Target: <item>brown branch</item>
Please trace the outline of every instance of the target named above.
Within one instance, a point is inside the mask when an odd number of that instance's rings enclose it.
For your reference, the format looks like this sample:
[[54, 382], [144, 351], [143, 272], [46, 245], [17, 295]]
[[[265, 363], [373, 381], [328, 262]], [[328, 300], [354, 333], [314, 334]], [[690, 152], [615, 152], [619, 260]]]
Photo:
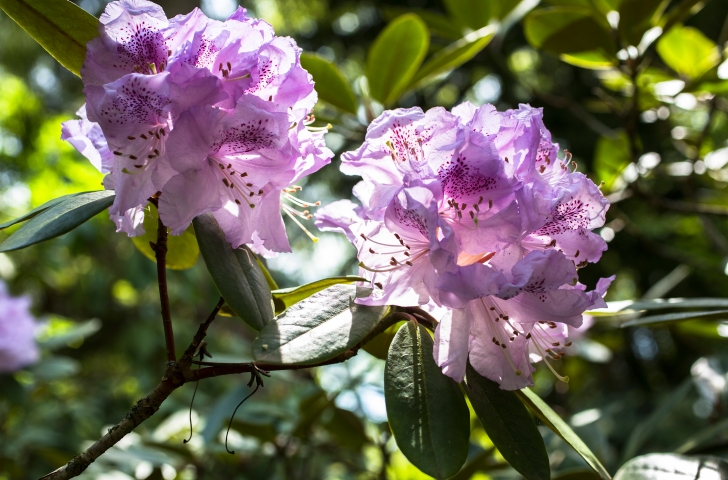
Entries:
[[[189, 382], [226, 375], [248, 373], [258, 370], [269, 371], [294, 370], [305, 369], [344, 362], [354, 356], [363, 345], [385, 330], [399, 321], [416, 319], [408, 313], [395, 311], [385, 316], [363, 340], [350, 349], [327, 361], [308, 365], [277, 365], [258, 363], [220, 363], [192, 361], [193, 356], [205, 337], [208, 329], [225, 301], [221, 298], [207, 319], [200, 325], [196, 334], [179, 362], [173, 361], [169, 362], [165, 375], [149, 396], [138, 401], [121, 422], [114, 426], [101, 438], [85, 451], [75, 457], [65, 465], [43, 477], [39, 480], [66, 480], [80, 475], [93, 462], [135, 428], [154, 414], [174, 390]], [[207, 367], [200, 369], [191, 369], [193, 363]]]
[[151, 246], [155, 252], [157, 264], [157, 271], [160, 299], [165, 341], [167, 361], [175, 362], [176, 358], [173, 329], [171, 317], [167, 283], [166, 269], [167, 239], [168, 235], [167, 230], [160, 217], [158, 221], [157, 242]]
[[62, 467], [44, 476], [39, 480], [65, 480], [78, 476], [94, 461], [128, 434], [136, 427], [150, 417], [157, 411], [164, 400], [176, 389], [184, 383], [185, 379], [179, 375], [176, 365], [172, 365], [167, 371], [161, 382], [157, 385], [150, 395], [138, 401], [122, 421], [107, 431], [107, 433], [82, 453], [78, 455]]

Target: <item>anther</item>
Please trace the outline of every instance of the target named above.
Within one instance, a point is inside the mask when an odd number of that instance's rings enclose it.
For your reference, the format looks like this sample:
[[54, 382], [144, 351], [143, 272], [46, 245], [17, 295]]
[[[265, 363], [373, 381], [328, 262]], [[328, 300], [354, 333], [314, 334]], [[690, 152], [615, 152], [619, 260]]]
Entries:
[[137, 157], [133, 155], [129, 155], [129, 158], [133, 160], [137, 160]]
[[222, 181], [225, 185], [227, 187], [229, 187], [230, 183], [229, 182], [226, 178], [223, 178]]
[[413, 266], [412, 262], [408, 261], [405, 261], [405, 265], [406, 264], [409, 266]]
[[235, 199], [235, 203], [239, 205], [242, 203], [237, 199]]
[[369, 248], [369, 252], [372, 254], [376, 254], [376, 252], [371, 248]]
[[381, 283], [379, 282], [375, 282], [374, 285], [376, 286], [380, 289], [384, 288], [383, 287]]
[[140, 137], [146, 140], [147, 139], [149, 138], [144, 134], [141, 134]]
[[113, 154], [119, 156], [123, 155], [122, 154], [122, 152], [116, 151], [114, 151]]
[[135, 140], [135, 137], [131, 136], [126, 137], [130, 140]]

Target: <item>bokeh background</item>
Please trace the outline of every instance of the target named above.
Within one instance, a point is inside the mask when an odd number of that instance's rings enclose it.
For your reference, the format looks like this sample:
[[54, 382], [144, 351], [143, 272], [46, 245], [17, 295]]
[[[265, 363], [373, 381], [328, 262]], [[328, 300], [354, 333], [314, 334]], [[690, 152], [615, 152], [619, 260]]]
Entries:
[[[500, 11], [492, 14], [503, 26], [492, 42], [469, 62], [420, 89], [403, 95], [394, 106], [451, 107], [465, 100], [506, 109], [525, 103], [545, 108], [544, 119], [555, 139], [613, 200], [606, 226], [598, 232], [610, 245], [601, 262], [581, 270], [581, 281], [593, 287], [599, 277], [617, 274], [608, 301], [668, 297], [725, 297], [728, 287], [728, 70], [723, 48], [728, 37], [726, 1], [665, 0], [666, 11], [696, 35], [619, 50], [619, 65], [604, 69], [579, 68], [553, 53], [532, 47], [525, 37], [523, 17], [531, 10], [556, 5], [593, 4], [612, 22], [620, 0], [499, 0]], [[0, 375], [0, 480], [36, 478], [60, 466], [121, 419], [135, 401], [152, 390], [164, 369], [164, 351], [154, 264], [102, 214], [62, 238], [0, 256], [0, 276], [15, 294], [29, 294], [42, 325], [37, 334], [44, 354], [39, 363], [13, 374]], [[222, 442], [233, 407], [249, 392], [246, 376], [210, 379], [199, 386], [192, 413], [194, 435], [188, 444], [191, 384], [176, 391], [158, 413], [90, 467], [83, 479], [427, 479], [400, 454], [387, 426], [382, 389], [383, 361], [363, 351], [349, 362], [312, 371], [278, 372], [237, 412], [228, 441], [236, 455], [226, 453]], [[535, 390], [563, 415], [611, 471], [638, 453], [666, 451], [728, 455], [725, 412], [728, 326], [720, 316], [653, 327], [619, 328], [620, 317], [599, 316], [555, 368], [570, 377], [570, 383], [559, 382], [543, 367], [535, 376]], [[84, 103], [81, 81], [54, 60], [7, 16], [0, 12], [0, 221], [8, 220], [58, 195], [100, 188], [101, 175], [70, 146], [60, 140], [60, 125]], [[301, 47], [336, 63], [359, 96], [366, 93], [363, 83], [368, 46], [389, 21], [406, 11], [418, 13], [430, 27], [430, 54], [461, 38], [475, 20], [452, 6], [459, 2], [434, 0], [341, 1], [325, 0], [253, 0], [240, 3], [253, 15], [271, 22], [279, 35], [293, 36]], [[307, 225], [321, 239], [315, 244], [296, 227], [289, 228], [294, 252], [267, 262], [281, 288], [335, 275], [356, 273], [355, 251], [342, 236], [319, 233]], [[367, 111], [347, 115], [321, 103], [316, 116], [334, 125], [326, 140], [338, 157], [305, 182], [301, 198], [325, 202], [349, 197], [356, 179], [339, 174], [339, 153], [358, 147], [366, 131]], [[178, 346], [186, 343], [219, 296], [200, 258], [192, 269], [169, 272], [169, 285]], [[207, 336], [215, 361], [248, 361], [254, 332], [237, 318], [220, 317]], [[470, 458], [458, 479], [518, 478], [498, 454], [473, 415]], [[210, 16], [223, 19], [239, 5], [235, 0], [160, 0], [169, 17], [200, 7]], [[567, 472], [585, 466], [578, 456], [549, 431], [542, 429], [554, 472]], [[106, 4], [100, 0], [82, 0], [76, 3], [98, 16]], [[577, 34], [572, 42], [591, 41]]]

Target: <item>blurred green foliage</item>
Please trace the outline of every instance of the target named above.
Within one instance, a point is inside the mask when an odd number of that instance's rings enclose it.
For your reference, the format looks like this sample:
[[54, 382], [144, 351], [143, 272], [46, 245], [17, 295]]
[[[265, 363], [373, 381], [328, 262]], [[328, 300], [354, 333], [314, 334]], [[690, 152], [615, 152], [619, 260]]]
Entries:
[[[333, 125], [327, 141], [336, 154], [359, 146], [370, 119], [386, 106], [450, 107], [465, 100], [513, 109], [520, 101], [545, 108], [545, 124], [578, 165], [602, 186], [613, 203], [601, 233], [611, 247], [599, 264], [581, 270], [582, 281], [592, 287], [598, 277], [617, 274], [608, 300], [666, 297], [724, 297], [728, 284], [728, 65], [725, 61], [727, 3], [723, 1], [559, 0], [536, 1], [372, 0], [364, 2], [319, 0], [249, 0], [242, 4], [273, 24], [279, 34], [293, 36], [319, 69], [347, 93], [338, 103], [322, 94], [315, 116]], [[37, 478], [63, 464], [125, 415], [132, 403], [153, 389], [164, 369], [164, 350], [154, 264], [102, 214], [64, 237], [0, 257], [0, 275], [16, 294], [29, 293], [44, 325], [38, 337], [45, 353], [40, 364], [0, 378], [0, 479]], [[385, 422], [382, 393], [383, 362], [362, 352], [349, 362], [312, 371], [278, 372], [238, 411], [229, 436], [234, 457], [223, 450], [224, 428], [236, 404], [248, 393], [247, 378], [220, 377], [200, 384], [193, 409], [194, 436], [186, 445], [191, 385], [177, 390], [158, 413], [90, 467], [84, 478], [427, 479], [400, 454]], [[635, 454], [660, 451], [728, 456], [725, 422], [728, 323], [721, 318], [619, 329], [620, 317], [597, 317], [592, 328], [555, 367], [572, 380], [558, 383], [547, 369], [538, 369], [534, 390], [562, 415], [611, 472]], [[82, 84], [4, 14], [0, 14], [0, 223], [60, 195], [100, 188], [101, 175], [60, 138], [60, 125], [83, 103]], [[398, 83], [386, 90], [366, 78], [373, 40], [393, 20], [405, 13], [417, 14], [428, 32], [424, 52], [412, 55], [413, 72], [462, 37], [497, 21], [501, 27], [489, 45], [461, 67], [427, 78], [414, 92]], [[299, 229], [290, 228], [293, 253], [267, 262], [273, 276], [283, 289], [329, 276], [357, 273], [354, 251], [343, 238], [323, 233], [316, 245]], [[168, 272], [177, 345], [184, 345], [219, 298], [212, 280], [199, 259], [192, 269]], [[459, 479], [514, 478], [516, 474], [493, 447], [471, 409], [470, 453]], [[254, 332], [236, 317], [222, 317], [214, 322], [207, 340], [215, 361], [249, 361]], [[349, 195], [356, 179], [340, 175], [337, 159], [305, 182], [302, 198], [326, 202]], [[585, 462], [556, 435], [541, 427], [554, 473], [585, 467]], [[237, 5], [231, 0], [203, 0], [202, 7], [211, 16], [223, 17]], [[195, 0], [160, 1], [170, 17], [200, 5]], [[102, 0], [80, 0], [79, 5], [96, 16], [104, 9]], [[381, 358], [385, 346], [369, 349]]]

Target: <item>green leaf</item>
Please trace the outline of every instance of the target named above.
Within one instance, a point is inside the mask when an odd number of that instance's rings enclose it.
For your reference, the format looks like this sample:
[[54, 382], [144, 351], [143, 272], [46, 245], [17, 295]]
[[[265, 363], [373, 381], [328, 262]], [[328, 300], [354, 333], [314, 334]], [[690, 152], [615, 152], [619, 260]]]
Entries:
[[619, 20], [618, 31], [621, 37], [625, 40], [627, 44], [637, 46], [645, 32], [651, 28], [656, 24], [656, 17], [659, 17], [669, 1], [663, 0], [623, 0], [619, 7]]
[[552, 7], [533, 11], [527, 15], [524, 25], [526, 37], [530, 44], [536, 48], [555, 54], [570, 54], [597, 50], [610, 57], [614, 56], [616, 49], [607, 23], [594, 17], [590, 9], [578, 7]]
[[74, 195], [39, 213], [16, 231], [0, 245], [0, 252], [3, 252], [20, 249], [57, 237], [72, 230], [107, 208], [112, 204], [115, 196], [114, 191], [97, 191]]
[[280, 313], [284, 310], [292, 305], [301, 301], [322, 290], [334, 285], [343, 284], [350, 284], [356, 282], [368, 282], [366, 278], [355, 276], [343, 276], [339, 277], [332, 277], [312, 282], [301, 286], [276, 290], [272, 292], [276, 306], [276, 314]]
[[98, 36], [98, 20], [68, 0], [0, 0], [0, 8], [17, 23], [47, 51], [66, 68], [78, 76], [86, 55], [86, 46], [89, 41]]
[[[180, 236], [172, 235], [168, 236], [168, 250], [166, 258], [166, 267], [175, 270], [182, 270], [190, 268], [196, 264], [200, 252], [194, 232], [193, 227], [189, 226]], [[146, 232], [142, 235], [132, 238], [132, 242], [139, 251], [152, 261], [156, 262], [156, 256], [150, 245], [150, 242], [157, 242], [158, 214], [156, 208], [150, 204], [146, 210], [143, 225]]]
[[350, 84], [335, 64], [320, 56], [321, 55], [303, 52], [300, 59], [302, 67], [312, 75], [319, 98], [342, 110], [356, 115], [358, 103]]
[[587, 464], [605, 480], [610, 480], [611, 476], [593, 453], [571, 428], [536, 394], [527, 388], [515, 392], [523, 402], [553, 431], [567, 443], [585, 460]]
[[253, 344], [253, 355], [256, 361], [275, 364], [313, 364], [328, 360], [344, 352], [357, 344], [371, 331], [381, 318], [387, 307], [372, 307], [355, 304], [354, 301], [357, 296], [357, 288], [353, 285], [333, 285], [293, 305], [262, 329]]
[[681, 439], [681, 443], [674, 451], [679, 454], [688, 453], [692, 450], [705, 444], [706, 443], [715, 439], [725, 432], [728, 427], [728, 418], [724, 418], [716, 423], [691, 435], [686, 439]]
[[615, 138], [601, 137], [597, 140], [594, 156], [594, 169], [598, 179], [605, 183], [604, 187], [607, 191], [611, 190], [615, 182], [620, 176], [622, 172], [632, 161], [627, 134], [621, 130]]
[[383, 360], [387, 359], [389, 348], [398, 330], [404, 322], [399, 322], [389, 327], [380, 334], [376, 336], [365, 344], [362, 348], [368, 353], [375, 357]]
[[547, 480], [551, 478], [548, 455], [541, 435], [526, 408], [514, 392], [500, 389], [497, 383], [483, 377], [468, 363], [466, 371], [466, 390], [472, 405], [488, 436], [505, 459], [511, 466], [528, 480]]
[[622, 455], [622, 462], [632, 458], [663, 423], [667, 421], [677, 413], [676, 409], [683, 401], [692, 389], [693, 385], [692, 378], [688, 377], [682, 381], [682, 383], [664, 397], [653, 411], [644, 419], [635, 426], [626, 442]]
[[497, 10], [497, 2], [493, 1], [452, 0], [444, 0], [444, 4], [447, 11], [459, 24], [471, 30], [477, 30], [487, 25], [490, 19], [498, 13], [491, 10]]
[[417, 16], [413, 14], [406, 14], [399, 17], [389, 24], [377, 37], [370, 48], [367, 60], [366, 71], [371, 97], [385, 105], [395, 102], [405, 89], [421, 64], [429, 47], [429, 32], [424, 22]]
[[627, 305], [621, 310], [656, 310], [669, 309], [692, 308], [728, 308], [728, 299], [718, 298], [671, 298], [667, 299], [657, 299], [646, 301], [638, 301]]
[[382, 10], [386, 21], [390, 21], [406, 13], [414, 13], [422, 19], [430, 30], [431, 34], [449, 40], [456, 40], [462, 37], [461, 29], [454, 25], [453, 21], [443, 14], [434, 11], [418, 8], [413, 8], [388, 5], [382, 5]]
[[277, 290], [278, 286], [274, 279], [272, 277], [270, 273], [267, 268], [260, 259], [256, 255], [256, 257], [258, 264], [262, 271], [265, 277], [269, 287], [272, 290]]
[[580, 468], [566, 471], [553, 478], [552, 480], [599, 480], [600, 476], [595, 472], [591, 470], [587, 469]]
[[470, 431], [469, 410], [458, 384], [442, 373], [433, 358], [433, 341], [425, 327], [411, 321], [404, 324], [397, 333], [390, 348], [385, 369], [384, 386], [387, 413], [390, 425], [398, 446], [407, 459], [424, 473], [440, 479], [449, 477], [457, 473], [466, 461]]
[[618, 65], [618, 60], [612, 55], [608, 55], [601, 51], [597, 50], [590, 51], [567, 54], [562, 54], [558, 57], [566, 63], [582, 68], [596, 70], [603, 70], [611, 68]]
[[682, 75], [695, 79], [701, 76], [719, 63], [720, 59], [718, 48], [715, 43], [694, 27], [676, 27], [671, 30], [658, 41], [656, 49], [658, 53], [667, 66]]
[[[48, 335], [44, 333], [40, 339], [38, 339], [38, 343], [44, 347], [51, 350], [80, 344], [84, 339], [98, 332], [101, 328], [101, 321], [97, 319], [92, 319], [87, 321], [79, 323], [74, 323], [68, 328], [56, 334], [52, 334]], [[50, 322], [53, 322], [53, 317]]]
[[408, 89], [415, 89], [420, 87], [437, 77], [458, 67], [471, 59], [487, 46], [497, 31], [497, 26], [491, 25], [471, 33], [459, 40], [441, 50], [434, 55], [423, 65], [410, 82]]
[[708, 456], [686, 456], [674, 454], [654, 453], [634, 458], [621, 467], [615, 476], [613, 480], [652, 480], [656, 479], [667, 480], [728, 480], [728, 462], [718, 457]]
[[253, 328], [259, 330], [273, 319], [272, 295], [266, 279], [257, 262], [254, 254], [244, 245], [234, 250], [229, 244], [212, 214], [204, 214], [193, 219], [194, 229], [201, 253], [214, 282], [222, 296], [235, 314]]
[[728, 310], [716, 310], [712, 311], [682, 312], [650, 316], [629, 321], [621, 324], [622, 328], [645, 325], [693, 319], [697, 319], [711, 316], [728, 314]]
[[337, 446], [342, 446], [357, 451], [361, 451], [362, 447], [368, 442], [364, 426], [361, 421], [355, 414], [350, 411], [338, 408], [334, 408], [331, 417], [320, 423], [335, 439]]
[[17, 218], [4, 223], [0, 224], [0, 230], [5, 229], [16, 224], [23, 222], [32, 218], [36, 216], [42, 212], [78, 194], [72, 194], [66, 195], [50, 200], [42, 205], [35, 208], [23, 215]]

